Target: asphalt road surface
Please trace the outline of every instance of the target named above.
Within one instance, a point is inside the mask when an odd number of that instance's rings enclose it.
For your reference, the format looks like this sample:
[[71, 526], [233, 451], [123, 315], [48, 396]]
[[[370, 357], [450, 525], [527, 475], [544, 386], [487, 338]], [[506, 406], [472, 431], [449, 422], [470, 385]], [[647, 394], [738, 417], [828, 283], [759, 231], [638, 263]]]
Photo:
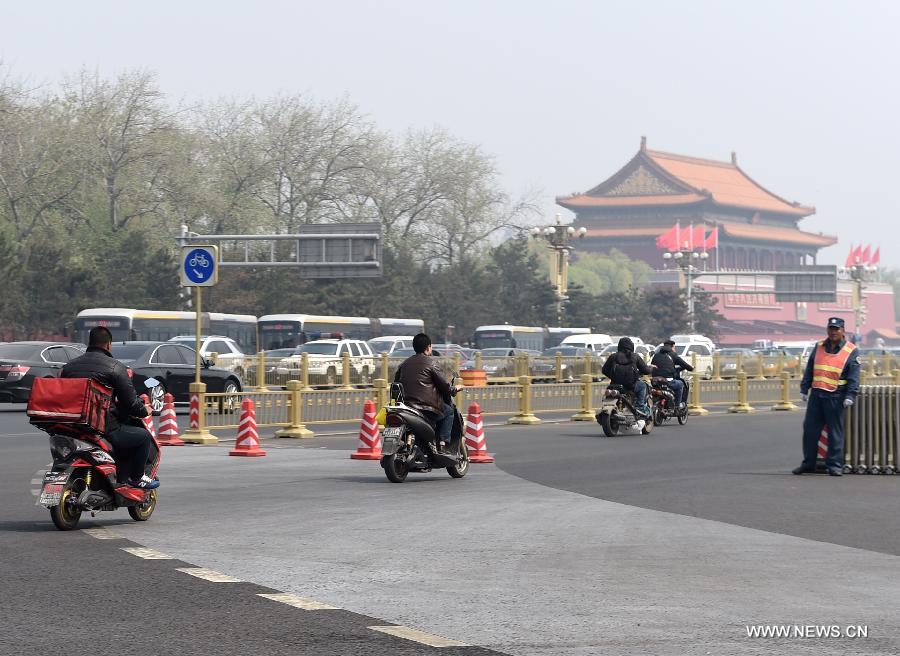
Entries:
[[[50, 459], [45, 437], [29, 428], [21, 410], [0, 408], [0, 489], [6, 501], [0, 525], [1, 654], [92, 653], [93, 640], [119, 652], [223, 654], [479, 654], [488, 650], [515, 655], [656, 654], [900, 654], [900, 570], [897, 502], [900, 476], [790, 476], [799, 459], [799, 413], [761, 412], [749, 417], [715, 416], [657, 429], [648, 436], [601, 437], [597, 424], [556, 423], [533, 427], [487, 427], [487, 438], [498, 464], [473, 466], [467, 478], [453, 481], [445, 472], [411, 476], [403, 486], [388, 483], [377, 463], [349, 460], [355, 437], [325, 437], [303, 442], [265, 440], [266, 458], [227, 458], [228, 445], [165, 448], [159, 506], [149, 523], [133, 523], [124, 511], [83, 518], [83, 527], [101, 530], [60, 533], [52, 527], [47, 510], [34, 506], [33, 482]], [[748, 638], [747, 625], [866, 626], [867, 638]], [[368, 627], [400, 625], [471, 646], [433, 647]], [[305, 610], [260, 595], [286, 594], [337, 608]], [[240, 581], [218, 584], [179, 570], [204, 567]], [[122, 548], [146, 547], [169, 559], [148, 560]]]

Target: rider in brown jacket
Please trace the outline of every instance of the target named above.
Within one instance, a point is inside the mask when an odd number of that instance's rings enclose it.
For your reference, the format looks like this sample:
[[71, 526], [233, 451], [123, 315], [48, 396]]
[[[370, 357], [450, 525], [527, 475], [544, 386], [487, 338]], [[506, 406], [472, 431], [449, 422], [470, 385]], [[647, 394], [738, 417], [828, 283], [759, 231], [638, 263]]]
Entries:
[[430, 421], [436, 425], [436, 433], [439, 440], [439, 448], [442, 452], [450, 441], [454, 415], [453, 408], [448, 401], [462, 387], [454, 387], [445, 379], [439, 364], [432, 356], [432, 342], [427, 334], [419, 333], [413, 338], [413, 348], [416, 354], [406, 359], [400, 366], [393, 381], [403, 385], [403, 396], [406, 404], [423, 412]]

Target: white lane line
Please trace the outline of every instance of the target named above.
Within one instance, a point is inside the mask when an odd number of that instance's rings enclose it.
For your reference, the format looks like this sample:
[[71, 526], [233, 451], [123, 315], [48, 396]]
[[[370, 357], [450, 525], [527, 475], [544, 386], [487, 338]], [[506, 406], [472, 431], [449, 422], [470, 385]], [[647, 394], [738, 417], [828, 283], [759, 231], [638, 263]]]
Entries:
[[220, 583], [233, 583], [242, 582], [238, 579], [206, 568], [175, 568], [179, 571], [208, 581]]
[[98, 527], [96, 528], [92, 528], [84, 529], [82, 532], [95, 538], [103, 540], [114, 539], [121, 539], [123, 537], [110, 530], [103, 527]]
[[258, 596], [289, 605], [293, 607], [305, 610], [339, 609], [337, 607], [329, 605], [310, 599], [290, 594], [258, 594]]
[[159, 560], [172, 559], [172, 557], [166, 554], [149, 548], [130, 547], [126, 547], [121, 549], [143, 559], [154, 560]]
[[464, 643], [403, 626], [370, 626], [369, 629], [377, 631], [433, 647], [465, 647], [470, 645]]

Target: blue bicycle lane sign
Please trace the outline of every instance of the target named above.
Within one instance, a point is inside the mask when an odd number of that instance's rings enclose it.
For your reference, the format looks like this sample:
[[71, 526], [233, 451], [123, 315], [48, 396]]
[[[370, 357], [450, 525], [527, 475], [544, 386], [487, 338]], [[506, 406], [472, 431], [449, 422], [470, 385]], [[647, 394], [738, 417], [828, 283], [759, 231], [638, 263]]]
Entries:
[[218, 264], [218, 247], [210, 245], [191, 245], [182, 248], [182, 263], [181, 272], [182, 286], [211, 286], [217, 284]]

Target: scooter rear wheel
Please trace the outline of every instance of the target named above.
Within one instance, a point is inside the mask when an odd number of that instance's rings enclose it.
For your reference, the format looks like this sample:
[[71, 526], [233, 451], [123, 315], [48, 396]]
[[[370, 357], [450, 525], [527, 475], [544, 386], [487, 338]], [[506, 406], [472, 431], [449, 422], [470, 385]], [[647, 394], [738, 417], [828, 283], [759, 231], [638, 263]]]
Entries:
[[134, 506], [129, 506], [127, 509], [130, 516], [136, 521], [147, 521], [152, 514], [155, 508], [157, 500], [157, 490], [151, 490], [148, 495], [146, 501], [142, 504]]
[[679, 425], [683, 425], [688, 421], [689, 411], [687, 406], [683, 407], [685, 408], [679, 410], [677, 417]]
[[611, 412], [603, 412], [600, 417], [600, 422], [604, 433], [608, 438], [617, 435], [619, 428], [619, 420], [617, 415], [615, 415]]
[[58, 505], [50, 508], [51, 518], [57, 529], [64, 531], [72, 530], [76, 528], [81, 516], [82, 511], [75, 508], [74, 502], [78, 497], [86, 488], [85, 478], [70, 478], [65, 485]]
[[396, 454], [383, 457], [381, 463], [388, 480], [394, 483], [403, 483], [408, 475], [408, 469], [403, 459]]

